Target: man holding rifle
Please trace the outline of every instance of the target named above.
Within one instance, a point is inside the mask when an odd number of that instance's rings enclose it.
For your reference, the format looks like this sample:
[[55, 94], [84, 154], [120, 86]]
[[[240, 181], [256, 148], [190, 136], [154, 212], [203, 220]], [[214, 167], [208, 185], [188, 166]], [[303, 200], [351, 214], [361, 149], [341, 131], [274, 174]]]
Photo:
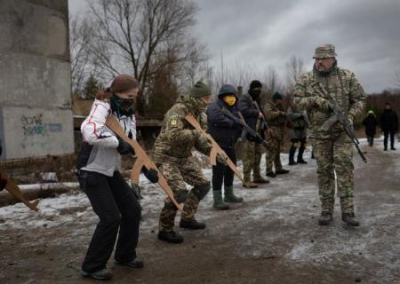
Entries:
[[[337, 67], [335, 48], [332, 44], [323, 44], [316, 48], [314, 56], [315, 62], [313, 70], [302, 75], [296, 84], [293, 102], [298, 108], [307, 110], [309, 114], [311, 135], [310, 136], [318, 168], [317, 172], [318, 176], [319, 192], [322, 210], [319, 221], [319, 225], [329, 225], [333, 219], [335, 185], [337, 181], [337, 189], [341, 204], [342, 220], [349, 225], [358, 227], [359, 223], [354, 217], [353, 191], [354, 187], [353, 172], [354, 167], [352, 161], [354, 144], [358, 147], [352, 126], [354, 120], [363, 110], [365, 98], [364, 92], [353, 72]], [[365, 159], [361, 151], [358, 153]]]
[[[245, 184], [242, 185], [246, 188], [255, 188], [259, 186], [256, 184], [262, 184], [269, 183], [269, 181], [262, 178], [260, 171], [260, 163], [263, 150], [262, 148], [261, 141], [257, 140], [254, 136], [250, 135], [248, 131], [245, 128], [241, 139], [243, 143], [243, 172]], [[261, 134], [262, 134], [267, 130], [267, 126], [264, 122], [266, 118], [259, 107], [260, 97], [262, 89], [262, 85], [260, 81], [254, 79], [250, 84], [248, 93], [242, 95], [239, 101], [239, 108], [240, 112], [243, 116], [246, 123], [251, 129]], [[253, 170], [253, 182], [251, 182], [251, 173]]]
[[[193, 148], [206, 155], [210, 154], [212, 146], [208, 138], [200, 131], [194, 128], [185, 118], [188, 114], [192, 116], [206, 129], [206, 124], [204, 111], [210, 101], [211, 91], [210, 87], [201, 82], [197, 82], [191, 89], [188, 95], [182, 96], [178, 99], [176, 103], [166, 114], [164, 118], [164, 124], [154, 146], [153, 160], [157, 165], [160, 171], [167, 180], [174, 193], [174, 197], [178, 203], [184, 203], [183, 210], [181, 216], [180, 227], [188, 229], [203, 229], [207, 226], [202, 222], [196, 221], [195, 216], [200, 201], [206, 196], [210, 189], [210, 183], [206, 178], [199, 167], [191, 158]], [[163, 241], [174, 243], [180, 243], [184, 240], [182, 236], [178, 234], [173, 230], [176, 214], [178, 210], [170, 198], [167, 198], [163, 209], [160, 214], [158, 238]], [[194, 187], [188, 192], [185, 183]]]

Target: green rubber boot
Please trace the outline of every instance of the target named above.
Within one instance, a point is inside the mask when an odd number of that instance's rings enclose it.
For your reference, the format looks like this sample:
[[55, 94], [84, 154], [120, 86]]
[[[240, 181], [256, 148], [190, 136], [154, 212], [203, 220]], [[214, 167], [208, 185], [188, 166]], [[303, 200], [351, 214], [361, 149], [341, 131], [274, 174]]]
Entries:
[[233, 192], [233, 186], [225, 186], [224, 196], [225, 194], [224, 200], [225, 202], [234, 203], [239, 203], [243, 202], [243, 198], [236, 196]]
[[229, 209], [229, 205], [224, 202], [222, 198], [222, 191], [220, 190], [213, 190], [213, 194], [214, 200], [213, 207], [218, 210], [225, 210]]

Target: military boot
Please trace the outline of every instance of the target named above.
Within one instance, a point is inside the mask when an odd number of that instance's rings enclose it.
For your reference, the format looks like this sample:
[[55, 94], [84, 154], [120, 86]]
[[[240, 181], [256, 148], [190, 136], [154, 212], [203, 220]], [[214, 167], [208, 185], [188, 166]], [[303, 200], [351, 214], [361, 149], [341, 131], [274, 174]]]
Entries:
[[355, 219], [355, 214], [353, 213], [343, 213], [342, 216], [342, 221], [346, 223], [351, 226], [359, 226], [359, 222]]
[[307, 164], [307, 163], [303, 158], [303, 154], [305, 150], [305, 147], [301, 147], [300, 146], [298, 155], [297, 159], [297, 163], [300, 164]]
[[270, 183], [270, 181], [261, 177], [262, 176], [256, 176], [258, 177], [254, 177], [253, 182], [253, 183], [258, 184], [266, 184]]
[[332, 213], [328, 212], [322, 212], [319, 219], [319, 225], [324, 226], [329, 225], [333, 219]]
[[233, 186], [225, 186], [224, 196], [224, 200], [225, 202], [234, 203], [239, 203], [243, 202], [243, 198], [236, 196], [233, 191]]
[[200, 222], [195, 219], [191, 219], [187, 220], [182, 219], [180, 222], [180, 227], [182, 228], [194, 230], [204, 229], [206, 228], [206, 224], [202, 222]]
[[289, 165], [292, 166], [297, 164], [294, 160], [294, 156], [296, 151], [296, 147], [292, 146], [291, 147], [289, 151]]
[[288, 174], [289, 172], [289, 170], [281, 169], [282, 170], [278, 170], [275, 172], [277, 175]]
[[171, 243], [180, 243], [184, 241], [184, 237], [178, 234], [174, 231], [159, 231], [158, 235], [158, 239], [164, 241]]
[[250, 181], [245, 181], [247, 182], [242, 184], [244, 185], [241, 185], [245, 188], [258, 188], [258, 185], [257, 184]]
[[213, 190], [213, 196], [214, 200], [213, 207], [218, 210], [225, 210], [229, 209], [229, 205], [224, 202], [222, 198], [222, 191], [220, 190]]

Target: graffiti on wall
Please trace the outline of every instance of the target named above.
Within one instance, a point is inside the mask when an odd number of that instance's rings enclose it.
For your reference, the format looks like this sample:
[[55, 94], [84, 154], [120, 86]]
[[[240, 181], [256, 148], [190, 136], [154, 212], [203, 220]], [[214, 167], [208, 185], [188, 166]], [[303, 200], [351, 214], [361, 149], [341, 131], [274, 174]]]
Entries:
[[62, 124], [58, 123], [44, 123], [43, 120], [43, 114], [36, 114], [38, 115], [28, 116], [23, 115], [21, 118], [22, 128], [23, 134], [25, 137], [34, 136], [39, 136], [44, 137], [49, 135], [49, 133], [61, 132], [62, 130]]

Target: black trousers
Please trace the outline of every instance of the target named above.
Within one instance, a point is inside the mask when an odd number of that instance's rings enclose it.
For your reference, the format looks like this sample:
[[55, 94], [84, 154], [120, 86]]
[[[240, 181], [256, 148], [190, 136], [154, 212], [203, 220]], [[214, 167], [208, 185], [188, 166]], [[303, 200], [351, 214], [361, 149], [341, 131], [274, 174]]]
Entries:
[[390, 145], [393, 149], [394, 145], [395, 135], [395, 131], [391, 130], [385, 130], [384, 133], [384, 148], [387, 148], [388, 142], [388, 138], [390, 135]]
[[[217, 166], [213, 166], [212, 186], [214, 191], [220, 191], [222, 187], [223, 182], [225, 186], [233, 186], [234, 174], [233, 172], [229, 167], [217, 162]], [[235, 149], [236, 148], [227, 148], [221, 147], [232, 161], [235, 165], [237, 161], [237, 159]]]
[[95, 272], [104, 269], [111, 255], [118, 235], [118, 239], [115, 254], [115, 260], [121, 263], [126, 263], [136, 258], [136, 248], [138, 243], [139, 229], [141, 214], [141, 207], [130, 187], [124, 180], [119, 172], [114, 172], [114, 176], [110, 177], [98, 173], [82, 171], [79, 179], [81, 186], [87, 195], [90, 201], [94, 211], [98, 216], [100, 220], [97, 225], [82, 265], [82, 270], [89, 272]]

